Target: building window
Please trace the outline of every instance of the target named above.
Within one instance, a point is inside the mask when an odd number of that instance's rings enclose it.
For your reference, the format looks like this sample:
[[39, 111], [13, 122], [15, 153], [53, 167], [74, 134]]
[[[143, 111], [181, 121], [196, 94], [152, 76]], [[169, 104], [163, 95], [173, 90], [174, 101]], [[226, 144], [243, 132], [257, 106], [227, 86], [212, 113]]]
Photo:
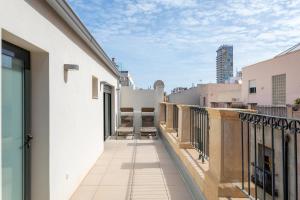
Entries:
[[286, 74], [279, 74], [281, 75], [276, 75], [272, 76], [272, 101], [273, 105], [285, 105], [286, 103]]
[[[263, 188], [264, 184], [265, 185], [265, 189], [268, 194], [272, 195], [272, 168], [273, 170], [272, 161], [272, 149], [262, 145], [263, 144], [258, 144], [258, 162], [256, 168], [256, 174], [255, 172], [254, 163], [252, 163], [253, 168], [252, 173], [251, 179], [254, 184], [255, 182], [255, 177], [256, 179], [256, 183], [259, 187]], [[278, 192], [276, 188], [275, 190], [275, 196], [279, 195], [278, 194]]]
[[98, 78], [97, 78], [93, 76], [92, 79], [92, 98], [94, 99], [98, 99]]
[[256, 93], [256, 80], [249, 80], [249, 93], [252, 94]]

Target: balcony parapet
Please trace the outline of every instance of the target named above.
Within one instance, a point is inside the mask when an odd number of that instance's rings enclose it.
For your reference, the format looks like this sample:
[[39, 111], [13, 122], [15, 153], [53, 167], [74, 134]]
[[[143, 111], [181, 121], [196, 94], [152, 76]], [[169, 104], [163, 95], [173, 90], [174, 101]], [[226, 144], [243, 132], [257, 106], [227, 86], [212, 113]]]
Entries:
[[[172, 133], [173, 117], [172, 113], [174, 104], [166, 103], [162, 103], [166, 108], [166, 125], [160, 122], [160, 129], [161, 135], [170, 145], [190, 174], [194, 182], [203, 193], [206, 199], [218, 199], [223, 197], [242, 198], [246, 198], [245, 194], [237, 187], [235, 183], [241, 182], [242, 178], [241, 147], [241, 128], [239, 116], [240, 109], [200, 108], [196, 106], [188, 105], [176, 105], [178, 108], [178, 137]], [[201, 114], [207, 113], [208, 119], [202, 116], [193, 116], [194, 109]], [[197, 144], [191, 144], [196, 134], [203, 134], [196, 137]], [[207, 122], [206, 129], [200, 127]], [[204, 134], [207, 127], [207, 135]], [[201, 159], [203, 155], [206, 159]]]

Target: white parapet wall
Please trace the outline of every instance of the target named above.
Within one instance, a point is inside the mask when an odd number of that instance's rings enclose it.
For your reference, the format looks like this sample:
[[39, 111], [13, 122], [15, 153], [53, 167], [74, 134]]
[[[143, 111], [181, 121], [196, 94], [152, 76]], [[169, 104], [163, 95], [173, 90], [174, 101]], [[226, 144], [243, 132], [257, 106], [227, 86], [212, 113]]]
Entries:
[[158, 121], [159, 105], [164, 99], [164, 85], [162, 81], [156, 81], [154, 85], [154, 89], [135, 89], [132, 87], [125, 86], [121, 87], [120, 103], [120, 107], [132, 107], [134, 110], [134, 122], [135, 132], [139, 132], [142, 123], [141, 118], [141, 108], [146, 107], [150, 107], [155, 108], [155, 122], [157, 126]]

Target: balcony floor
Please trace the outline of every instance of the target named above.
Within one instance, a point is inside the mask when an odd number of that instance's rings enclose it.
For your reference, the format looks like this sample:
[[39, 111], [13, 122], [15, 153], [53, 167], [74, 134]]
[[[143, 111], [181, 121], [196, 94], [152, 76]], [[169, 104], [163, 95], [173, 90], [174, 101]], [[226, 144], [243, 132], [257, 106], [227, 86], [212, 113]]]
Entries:
[[161, 140], [139, 139], [133, 140], [108, 140], [105, 144], [105, 151], [99, 158], [95, 164], [72, 197], [71, 200], [142, 200], [146, 199], [150, 200], [188, 200], [192, 199], [191, 195], [172, 160], [166, 150]]

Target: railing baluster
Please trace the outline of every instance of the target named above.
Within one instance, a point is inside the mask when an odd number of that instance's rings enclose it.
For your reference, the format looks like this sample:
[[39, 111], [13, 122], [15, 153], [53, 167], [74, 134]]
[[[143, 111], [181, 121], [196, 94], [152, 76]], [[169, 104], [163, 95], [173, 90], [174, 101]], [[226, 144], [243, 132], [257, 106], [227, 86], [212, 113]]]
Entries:
[[200, 126], [201, 118], [199, 109], [197, 109], [197, 149], [199, 153], [199, 160], [201, 155], [200, 150], [201, 150], [200, 147], [200, 136], [201, 132], [199, 131], [201, 131]]
[[256, 138], [257, 140], [256, 135], [257, 137], [256, 128], [257, 128], [255, 123], [257, 122], [254, 122], [254, 127], [253, 125], [254, 129], [254, 169], [255, 173], [254, 171], [255, 176], [254, 174], [255, 184], [255, 199], [257, 199], [257, 142]]
[[293, 127], [294, 129], [293, 133], [294, 135], [294, 159], [295, 165], [294, 163], [295, 173], [295, 199], [298, 200], [298, 163], [297, 154], [298, 156], [297, 149], [297, 125], [295, 121], [295, 126]]
[[204, 111], [203, 122], [203, 126], [204, 130], [203, 131], [203, 162], [204, 160], [204, 159], [207, 153], [206, 150], [206, 129], [207, 131], [206, 122], [206, 111]]
[[274, 139], [274, 128], [276, 124], [275, 125], [275, 121], [274, 118], [271, 118], [271, 125], [270, 123], [271, 129], [271, 140], [272, 156], [272, 200], [276, 199], [275, 198], [275, 156]]
[[197, 135], [196, 137], [197, 133], [197, 118], [196, 111], [194, 108], [194, 146], [197, 150], [196, 141], [196, 139]]
[[265, 156], [265, 119], [263, 116], [262, 121], [262, 134], [263, 150], [263, 159], [262, 157], [263, 161], [263, 199], [265, 200], [266, 198], [266, 193], [265, 178], [266, 174], [265, 169], [265, 162], [264, 164], [265, 160], [264, 162]]
[[284, 152], [285, 156], [285, 160], [284, 164], [285, 168], [284, 166], [285, 172], [285, 199], [289, 199], [289, 179], [288, 175], [289, 177], [288, 164], [288, 158], [289, 160], [288, 154], [289, 156], [288, 151], [288, 139], [286, 135], [285, 137], [285, 148]]
[[209, 119], [207, 110], [205, 108], [195, 107], [191, 107], [190, 110], [190, 125], [191, 129], [190, 134], [190, 142], [193, 147], [199, 152], [199, 159], [204, 163], [206, 158], [207, 160], [208, 158], [208, 142], [207, 142], [209, 139], [208, 135]]
[[204, 120], [203, 122], [204, 118], [204, 113], [205, 112], [201, 111], [201, 149], [202, 161], [204, 164], [204, 150], [203, 145], [204, 131], [204, 127], [205, 129], [204, 124]]
[[286, 188], [285, 183], [286, 185], [285, 169], [285, 139], [284, 130], [282, 126], [281, 129], [281, 146], [282, 150], [281, 148], [282, 156], [282, 178], [283, 182], [282, 184], [283, 190], [283, 194], [284, 200], [287, 200]]
[[242, 190], [246, 189], [244, 187], [244, 144], [243, 129], [243, 122], [241, 119], [241, 143], [242, 157]]
[[250, 184], [251, 179], [250, 174], [250, 158], [251, 160], [250, 153], [250, 123], [248, 120], [247, 125], [247, 147], [248, 147], [247, 151], [249, 152], [247, 152], [248, 156], [247, 154], [248, 162], [248, 194], [251, 195]]

